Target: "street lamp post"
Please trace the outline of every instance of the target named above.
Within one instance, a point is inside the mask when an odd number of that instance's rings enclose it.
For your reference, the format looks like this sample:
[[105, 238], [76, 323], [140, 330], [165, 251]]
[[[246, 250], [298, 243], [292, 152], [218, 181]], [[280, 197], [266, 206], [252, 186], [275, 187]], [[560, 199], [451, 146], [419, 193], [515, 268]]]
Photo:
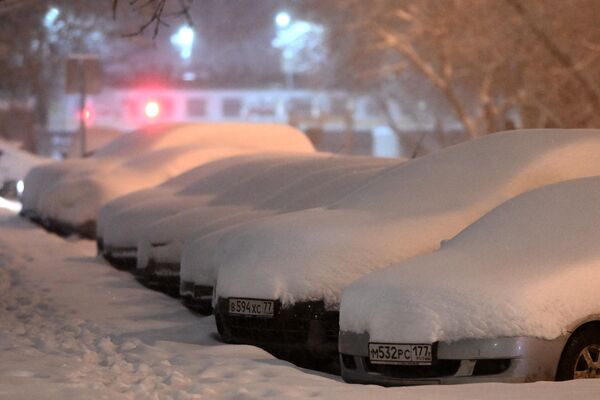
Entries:
[[[281, 55], [281, 68], [285, 78], [285, 87], [292, 90], [294, 86], [293, 65], [291, 65], [292, 57], [289, 50], [284, 48]], [[275, 16], [274, 21], [276, 26], [279, 31], [283, 31], [287, 28], [289, 28], [292, 21], [291, 15], [286, 11], [279, 11]]]

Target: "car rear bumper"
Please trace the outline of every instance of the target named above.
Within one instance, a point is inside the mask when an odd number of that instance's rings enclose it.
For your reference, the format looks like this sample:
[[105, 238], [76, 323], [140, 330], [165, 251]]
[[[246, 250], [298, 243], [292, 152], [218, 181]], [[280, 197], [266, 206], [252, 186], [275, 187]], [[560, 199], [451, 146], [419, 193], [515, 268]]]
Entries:
[[562, 337], [554, 340], [546, 340], [528, 337], [516, 337], [485, 339], [469, 339], [452, 342], [437, 342], [437, 355], [431, 366], [407, 366], [370, 364], [368, 350], [369, 337], [367, 333], [360, 334], [349, 332], [341, 332], [339, 342], [340, 360], [343, 379], [348, 382], [370, 384], [379, 384], [384, 386], [438, 384], [457, 384], [481, 382], [528, 382], [542, 380], [554, 380], [557, 366], [566, 338]]

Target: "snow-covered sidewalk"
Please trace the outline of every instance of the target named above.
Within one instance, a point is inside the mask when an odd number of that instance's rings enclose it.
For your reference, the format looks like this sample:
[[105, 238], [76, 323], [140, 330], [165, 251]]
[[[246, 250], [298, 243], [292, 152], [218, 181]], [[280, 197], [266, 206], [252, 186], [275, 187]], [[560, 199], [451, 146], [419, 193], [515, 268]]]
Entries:
[[285, 399], [289, 398], [356, 399], [374, 398], [450, 400], [484, 399], [600, 399], [600, 380], [558, 383], [468, 385], [445, 387], [386, 388], [345, 384], [337, 377], [301, 369], [274, 358], [262, 350], [249, 346], [225, 345], [216, 340], [213, 317], [199, 317], [190, 313], [175, 300], [141, 287], [129, 274], [115, 270], [95, 257], [95, 245], [89, 241], [67, 241], [51, 235], [7, 212], [0, 212], [0, 399], [6, 399], [117, 399], [121, 398], [158, 399]]

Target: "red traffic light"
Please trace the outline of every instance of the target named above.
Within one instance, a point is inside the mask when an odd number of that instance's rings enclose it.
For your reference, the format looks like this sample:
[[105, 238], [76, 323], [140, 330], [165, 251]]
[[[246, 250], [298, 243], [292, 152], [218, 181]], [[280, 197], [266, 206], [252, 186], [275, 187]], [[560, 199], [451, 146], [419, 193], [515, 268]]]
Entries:
[[94, 109], [90, 106], [86, 106], [84, 109], [77, 112], [77, 116], [78, 120], [83, 121], [83, 122], [86, 126], [90, 126], [93, 123], [95, 115]]

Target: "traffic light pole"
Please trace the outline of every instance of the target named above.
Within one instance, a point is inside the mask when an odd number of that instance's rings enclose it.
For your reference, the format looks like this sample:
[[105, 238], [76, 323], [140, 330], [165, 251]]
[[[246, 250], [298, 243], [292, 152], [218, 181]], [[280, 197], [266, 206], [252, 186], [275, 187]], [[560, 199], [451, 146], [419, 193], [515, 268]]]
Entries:
[[79, 118], [79, 130], [80, 146], [81, 158], [85, 157], [86, 151], [86, 126], [85, 122], [86, 92], [86, 86], [85, 75], [83, 65], [80, 64], [79, 72], [80, 76], [79, 78], [80, 86], [80, 95]]

